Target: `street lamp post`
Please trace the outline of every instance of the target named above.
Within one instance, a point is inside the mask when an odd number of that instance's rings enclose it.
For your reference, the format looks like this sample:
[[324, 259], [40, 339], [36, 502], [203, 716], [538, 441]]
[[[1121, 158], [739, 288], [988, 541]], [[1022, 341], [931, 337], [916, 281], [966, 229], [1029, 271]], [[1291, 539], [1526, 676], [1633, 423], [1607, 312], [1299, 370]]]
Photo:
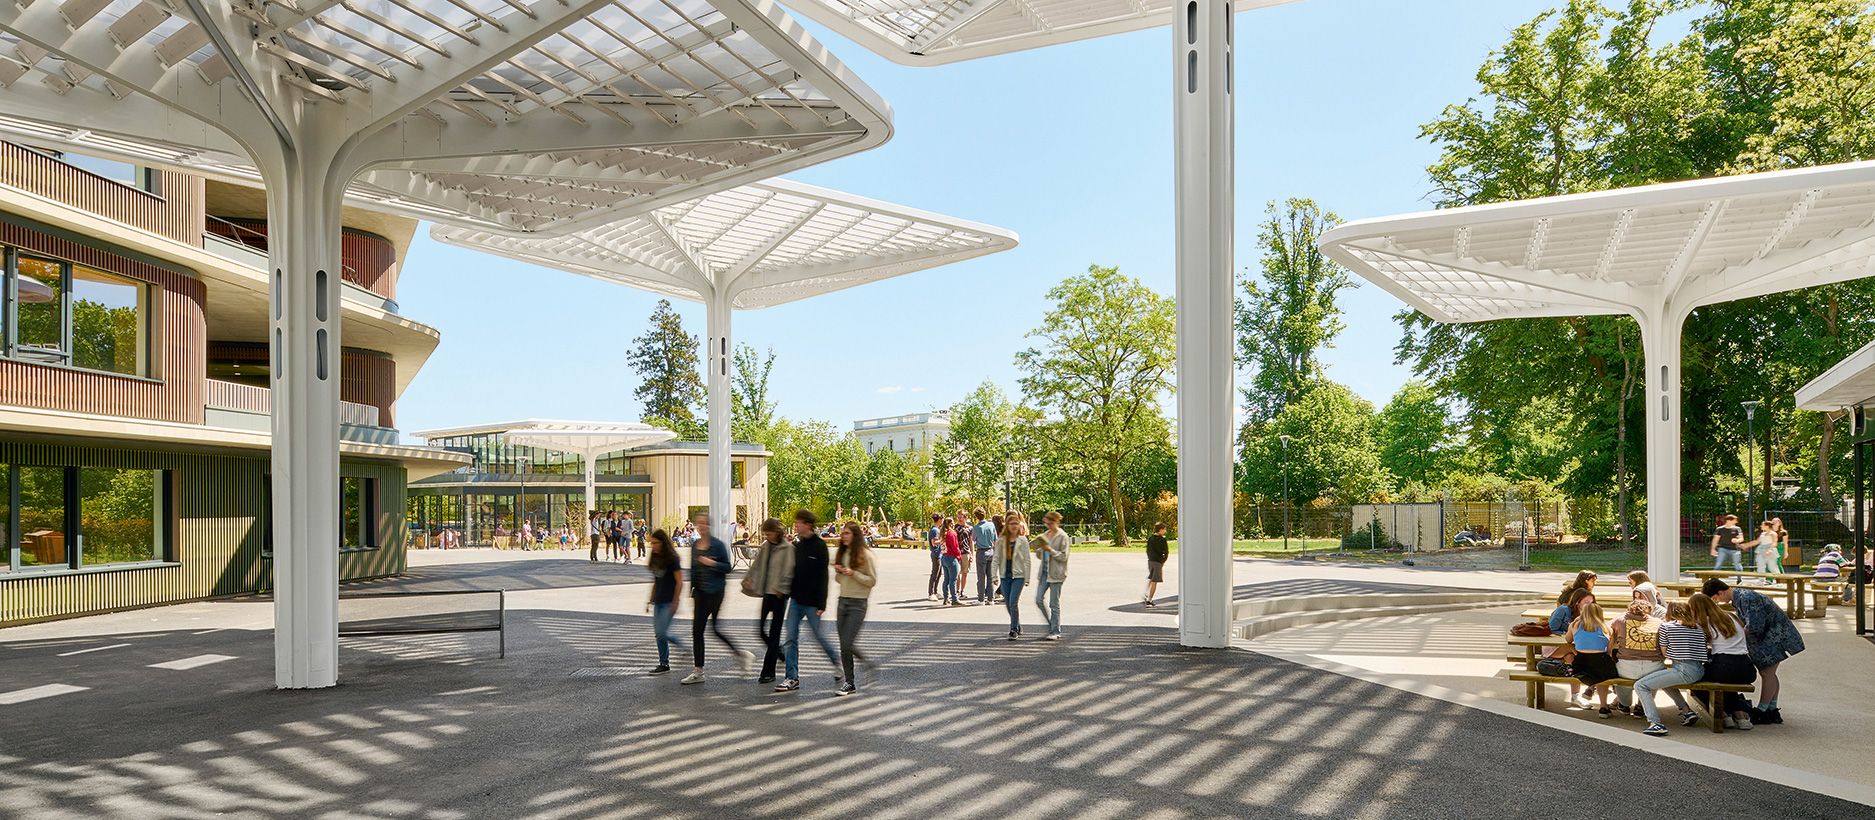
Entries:
[[1747, 421], [1747, 442], [1748, 446], [1747, 461], [1748, 476], [1746, 513], [1745, 522], [1747, 527], [1755, 526], [1756, 520], [1754, 516], [1755, 500], [1755, 433], [1754, 426], [1755, 412], [1761, 405], [1762, 401], [1753, 400], [1742, 402]]
[[1284, 527], [1283, 540], [1284, 552], [1288, 551], [1291, 526], [1290, 518], [1292, 502], [1290, 497], [1289, 478], [1288, 447], [1293, 437], [1287, 435], [1279, 435], [1282, 449], [1283, 494], [1285, 503], [1284, 510]]
[[[515, 523], [513, 532], [515, 537], [519, 537], [523, 531], [522, 526], [526, 519], [525, 496], [525, 481], [530, 460], [527, 456], [516, 456], [516, 464], [518, 483]], [[522, 550], [528, 549], [529, 545], [523, 539]]]

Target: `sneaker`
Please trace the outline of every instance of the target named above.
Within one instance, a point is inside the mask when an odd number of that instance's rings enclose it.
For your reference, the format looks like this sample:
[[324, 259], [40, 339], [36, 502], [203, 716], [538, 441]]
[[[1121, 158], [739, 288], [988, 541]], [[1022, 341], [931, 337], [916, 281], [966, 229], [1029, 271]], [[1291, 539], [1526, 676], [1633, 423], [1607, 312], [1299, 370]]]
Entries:
[[798, 690], [800, 685], [798, 680], [790, 679], [785, 679], [775, 685], [773, 691], [778, 692], [789, 692]]
[[1157, 605], [1156, 602], [1150, 599], [1144, 600], [1144, 606], [1151, 608], [1156, 608]]
[[1629, 705], [1618, 704], [1613, 707], [1613, 709], [1623, 715], [1633, 715], [1633, 709]]
[[1743, 731], [1752, 730], [1753, 726], [1749, 715], [1741, 711], [1733, 713], [1729, 727]]
[[1017, 639], [1019, 633], [1013, 630], [1008, 633], [1007, 640], [1013, 641]]
[[938, 597], [934, 594], [928, 596], [928, 601], [934, 602], [938, 601]]
[[774, 682], [776, 676], [770, 675], [766, 675], [758, 678], [758, 684], [769, 684]]
[[836, 689], [835, 696], [842, 696], [854, 694], [858, 691], [851, 682], [844, 682]]
[[1782, 724], [1781, 710], [1774, 707], [1766, 710], [1761, 710], [1760, 717], [1754, 719], [1755, 723], [1762, 724]]
[[1669, 731], [1666, 727], [1659, 723], [1651, 723], [1643, 730], [1643, 734], [1656, 737], [1669, 735]]
[[701, 683], [705, 681], [705, 673], [700, 669], [694, 670], [679, 682], [683, 685], [689, 685]]
[[1043, 637], [1044, 640], [1053, 641], [1058, 641], [1062, 639], [1062, 635], [1059, 633], [1051, 633]]
[[1692, 726], [1697, 724], [1700, 719], [1698, 713], [1691, 711], [1682, 711], [1680, 714], [1680, 721], [1683, 726]]
[[739, 660], [742, 673], [747, 674], [752, 671], [754, 667], [755, 657], [752, 652], [744, 650], [738, 650], [736, 654]]
[[646, 674], [652, 676], [669, 674], [671, 670], [668, 665], [659, 665], [649, 670]]
[[1613, 711], [1608, 707], [1601, 707], [1598, 711], [1598, 717], [1602, 719], [1610, 719], [1613, 715]]

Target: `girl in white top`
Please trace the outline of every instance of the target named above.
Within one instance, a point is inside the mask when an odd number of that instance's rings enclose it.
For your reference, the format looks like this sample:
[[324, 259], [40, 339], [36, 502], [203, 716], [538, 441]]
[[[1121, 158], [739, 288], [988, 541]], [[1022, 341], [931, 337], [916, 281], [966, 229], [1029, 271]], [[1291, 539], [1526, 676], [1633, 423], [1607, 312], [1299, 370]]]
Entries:
[[[1772, 521], [1764, 521], [1755, 547], [1756, 571], [1767, 573], [1782, 572], [1777, 550], [1778, 534]], [[1764, 583], [1771, 583], [1770, 579], [1764, 579]]]

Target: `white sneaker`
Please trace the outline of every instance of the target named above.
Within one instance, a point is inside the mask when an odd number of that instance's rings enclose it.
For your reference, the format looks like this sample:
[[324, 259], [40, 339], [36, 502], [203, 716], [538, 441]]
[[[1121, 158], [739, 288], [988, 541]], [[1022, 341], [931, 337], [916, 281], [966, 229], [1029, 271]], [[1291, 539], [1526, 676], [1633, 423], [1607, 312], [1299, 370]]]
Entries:
[[1059, 633], [1052, 633], [1045, 636], [1043, 640], [1058, 641], [1062, 639], [1062, 635]]
[[1735, 712], [1728, 720], [1728, 727], [1743, 731], [1752, 729], [1753, 725], [1748, 714], [1743, 712]]
[[680, 684], [685, 685], [689, 685], [701, 683], [705, 681], [705, 677], [704, 672], [700, 669], [695, 669], [688, 675], [680, 680]]

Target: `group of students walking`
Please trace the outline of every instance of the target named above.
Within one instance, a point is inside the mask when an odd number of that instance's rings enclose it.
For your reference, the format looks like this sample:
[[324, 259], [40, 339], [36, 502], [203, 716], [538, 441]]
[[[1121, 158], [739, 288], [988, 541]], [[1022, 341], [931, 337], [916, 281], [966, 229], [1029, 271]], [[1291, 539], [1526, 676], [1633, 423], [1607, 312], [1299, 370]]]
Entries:
[[[1000, 602], [1006, 606], [1009, 617], [1008, 640], [1015, 640], [1023, 634], [1019, 602], [1026, 586], [1034, 578], [1035, 604], [1046, 627], [1043, 640], [1062, 639], [1060, 595], [1067, 576], [1071, 540], [1061, 526], [1061, 514], [1051, 511], [1044, 516], [1044, 532], [1032, 537], [1026, 517], [1015, 511], [990, 517], [980, 506], [971, 513], [974, 524], [966, 522], [961, 511], [954, 517], [932, 514], [932, 525], [924, 535], [933, 561], [927, 597], [951, 607], [964, 605], [966, 601], [984, 605]], [[966, 596], [969, 568], [973, 563], [978, 577], [974, 597]]]
[[[799, 637], [803, 624], [837, 670], [835, 694], [848, 695], [857, 692], [856, 671], [865, 673], [869, 682], [876, 677], [876, 668], [857, 647], [871, 592], [879, 579], [876, 563], [859, 524], [848, 524], [839, 530], [837, 549], [830, 558], [828, 546], [816, 530], [816, 517], [805, 509], [794, 513], [791, 535], [777, 518], [761, 522], [750, 571], [740, 584], [743, 595], [761, 599], [756, 637], [767, 647], [758, 683], [773, 684], [776, 693], [799, 690]], [[699, 514], [692, 523], [697, 535], [689, 550], [693, 607], [691, 645], [694, 667], [680, 682], [687, 685], [705, 682], [706, 633], [713, 635], [739, 660], [743, 674], [753, 671], [754, 656], [721, 630], [720, 613], [733, 563], [726, 543], [711, 535], [707, 515]], [[648, 607], [653, 613], [659, 662], [648, 674], [669, 674], [669, 647], [684, 645], [674, 630], [683, 572], [673, 539], [661, 529], [650, 533], [651, 553], [647, 566], [654, 578]], [[838, 651], [821, 628], [831, 588], [829, 572], [837, 583], [836, 622]], [[782, 665], [780, 681], [776, 679], [777, 664]]]
[[[1646, 735], [1661, 736], [1669, 734], [1654, 699], [1663, 690], [1679, 709], [1681, 724], [1690, 726], [1699, 719], [1676, 686], [1697, 682], [1751, 683], [1762, 677], [1757, 706], [1739, 693], [1724, 693], [1720, 704], [1707, 704], [1713, 715], [1734, 729], [1749, 730], [1756, 724], [1780, 724], [1778, 668], [1783, 661], [1805, 650], [1803, 640], [1788, 616], [1770, 599], [1754, 590], [1734, 589], [1720, 579], [1707, 579], [1700, 592], [1668, 604], [1644, 571], [1629, 572], [1629, 598], [1621, 615], [1606, 621], [1595, 596], [1596, 573], [1585, 570], [1564, 587], [1548, 625], [1553, 633], [1568, 637], [1560, 655], [1583, 687], [1572, 686], [1572, 701], [1587, 709], [1590, 689], [1599, 697], [1599, 716], [1606, 718], [1617, 712], [1647, 719]], [[1608, 679], [1633, 679], [1634, 687], [1614, 687], [1615, 703], [1610, 707]], [[1721, 604], [1730, 604], [1734, 611], [1726, 613]]]

